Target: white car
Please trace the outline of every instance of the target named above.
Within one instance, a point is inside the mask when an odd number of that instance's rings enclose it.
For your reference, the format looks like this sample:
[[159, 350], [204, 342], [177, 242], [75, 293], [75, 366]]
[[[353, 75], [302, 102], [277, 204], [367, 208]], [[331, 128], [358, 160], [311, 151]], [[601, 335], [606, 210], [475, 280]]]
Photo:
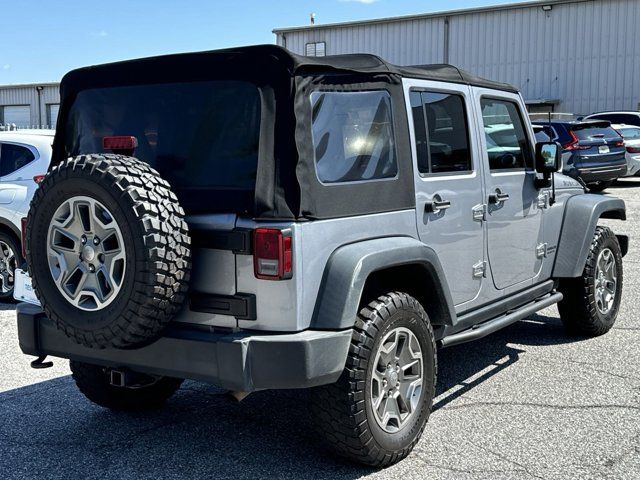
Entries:
[[0, 132], [0, 302], [9, 301], [13, 298], [13, 293], [15, 269], [23, 264], [21, 242], [21, 219], [26, 216], [34, 193], [47, 170], [50, 163], [54, 130], [23, 130], [21, 131]]
[[624, 176], [636, 176], [640, 175], [640, 127], [634, 125], [620, 124], [612, 124], [611, 127], [615, 129], [623, 138], [626, 150], [625, 155], [627, 163], [627, 174]]

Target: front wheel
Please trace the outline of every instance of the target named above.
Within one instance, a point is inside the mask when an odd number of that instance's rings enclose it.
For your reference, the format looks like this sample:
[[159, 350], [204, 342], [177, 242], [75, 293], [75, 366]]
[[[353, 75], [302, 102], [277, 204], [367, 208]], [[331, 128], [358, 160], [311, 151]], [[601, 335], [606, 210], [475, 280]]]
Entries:
[[611, 229], [604, 227], [597, 227], [589, 252], [582, 276], [574, 279], [562, 279], [559, 289], [563, 294], [564, 298], [558, 305], [560, 317], [568, 331], [581, 335], [594, 336], [602, 335], [611, 329], [616, 319], [620, 306], [623, 283], [622, 252], [618, 241]]
[[318, 429], [332, 449], [337, 453], [357, 462], [378, 467], [386, 467], [406, 457], [420, 438], [429, 417], [435, 390], [437, 368], [435, 340], [428, 316], [418, 301], [405, 293], [391, 292], [378, 298], [362, 309], [357, 317], [345, 369], [337, 383], [315, 389], [313, 397], [313, 407]]

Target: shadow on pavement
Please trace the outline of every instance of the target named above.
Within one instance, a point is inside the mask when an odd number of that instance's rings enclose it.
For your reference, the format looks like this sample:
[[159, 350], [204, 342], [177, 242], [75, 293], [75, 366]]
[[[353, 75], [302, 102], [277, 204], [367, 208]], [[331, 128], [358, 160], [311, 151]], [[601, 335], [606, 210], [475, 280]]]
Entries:
[[[0, 478], [260, 478], [358, 478], [372, 471], [338, 460], [323, 450], [314, 437], [307, 402], [309, 393], [302, 391], [259, 392], [251, 395], [240, 404], [233, 403], [217, 389], [188, 381], [162, 411], [135, 415], [112, 413], [90, 404], [76, 389], [72, 379], [68, 376], [0, 393]], [[570, 342], [557, 318], [534, 316], [531, 320], [520, 322], [483, 340], [443, 350], [439, 354], [439, 400], [434, 406], [435, 411], [516, 362], [526, 345], [550, 345]]]

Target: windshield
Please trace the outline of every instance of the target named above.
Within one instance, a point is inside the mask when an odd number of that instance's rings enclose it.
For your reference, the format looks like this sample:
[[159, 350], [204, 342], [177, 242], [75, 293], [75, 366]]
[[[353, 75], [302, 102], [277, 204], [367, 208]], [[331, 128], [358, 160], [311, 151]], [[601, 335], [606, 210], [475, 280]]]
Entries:
[[133, 155], [154, 167], [171, 185], [187, 211], [230, 211], [239, 212], [251, 208], [257, 168], [260, 131], [261, 103], [260, 92], [255, 85], [242, 81], [207, 81], [104, 88], [84, 90], [78, 94], [69, 112], [65, 140], [68, 155], [103, 152], [102, 141], [104, 136], [134, 135], [139, 143]]

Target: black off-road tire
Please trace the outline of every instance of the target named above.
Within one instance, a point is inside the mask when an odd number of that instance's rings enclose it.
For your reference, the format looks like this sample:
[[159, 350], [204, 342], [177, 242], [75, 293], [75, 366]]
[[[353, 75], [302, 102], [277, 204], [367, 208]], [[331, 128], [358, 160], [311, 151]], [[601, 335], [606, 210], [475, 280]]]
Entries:
[[597, 183], [593, 183], [587, 184], [588, 187], [590, 192], [595, 193], [599, 193], [603, 191], [612, 185], [613, 181], [604, 181]]
[[[338, 454], [353, 461], [375, 467], [385, 467], [400, 461], [410, 453], [421, 436], [429, 417], [435, 392], [437, 369], [436, 347], [433, 330], [426, 312], [417, 300], [405, 293], [393, 292], [381, 296], [362, 308], [357, 317], [345, 368], [339, 380], [334, 384], [315, 388], [312, 393], [312, 407], [317, 428], [329, 447]], [[389, 433], [380, 428], [372, 412], [368, 393], [371, 386], [371, 374], [377, 350], [386, 333], [399, 326], [407, 327], [417, 337], [422, 350], [424, 366], [423, 385], [419, 407], [405, 426], [396, 433]]]
[[107, 368], [75, 361], [71, 361], [70, 366], [73, 378], [80, 392], [88, 399], [99, 406], [116, 411], [140, 411], [158, 409], [180, 388], [183, 380], [167, 377], [154, 378], [144, 375], [139, 375], [139, 379], [144, 382], [140, 386], [132, 387], [126, 387], [114, 386], [110, 384], [110, 373]]
[[[15, 258], [14, 262], [9, 266], [4, 267], [15, 270], [15, 268], [19, 268], [23, 265], [24, 261], [22, 257], [22, 250], [20, 242], [14, 235], [0, 231], [0, 240], [9, 246], [13, 251]], [[13, 293], [13, 287], [8, 292], [4, 292], [0, 288], [0, 302], [14, 302]], [[15, 282], [15, 273], [11, 271], [11, 275]]]
[[[557, 304], [562, 322], [570, 333], [586, 336], [598, 336], [607, 333], [614, 325], [620, 306], [623, 284], [622, 250], [615, 235], [608, 227], [597, 226], [581, 278], [561, 279], [559, 289], [563, 296], [563, 300]], [[602, 314], [597, 307], [595, 293], [596, 262], [601, 251], [606, 248], [610, 249], [613, 254], [617, 272], [617, 283], [613, 306], [607, 314]]]
[[[26, 254], [33, 286], [47, 316], [70, 338], [78, 343], [91, 348], [130, 348], [150, 343], [157, 337], [183, 304], [188, 286], [191, 265], [190, 239], [184, 213], [168, 183], [149, 165], [135, 158], [111, 154], [90, 154], [68, 159], [52, 169], [45, 177], [36, 191], [28, 216]], [[80, 310], [65, 298], [56, 285], [49, 267], [47, 255], [48, 229], [56, 209], [65, 201], [75, 196], [87, 196], [99, 201], [111, 212], [121, 231], [126, 253], [125, 269], [121, 287], [113, 301], [101, 309], [90, 311]]]

